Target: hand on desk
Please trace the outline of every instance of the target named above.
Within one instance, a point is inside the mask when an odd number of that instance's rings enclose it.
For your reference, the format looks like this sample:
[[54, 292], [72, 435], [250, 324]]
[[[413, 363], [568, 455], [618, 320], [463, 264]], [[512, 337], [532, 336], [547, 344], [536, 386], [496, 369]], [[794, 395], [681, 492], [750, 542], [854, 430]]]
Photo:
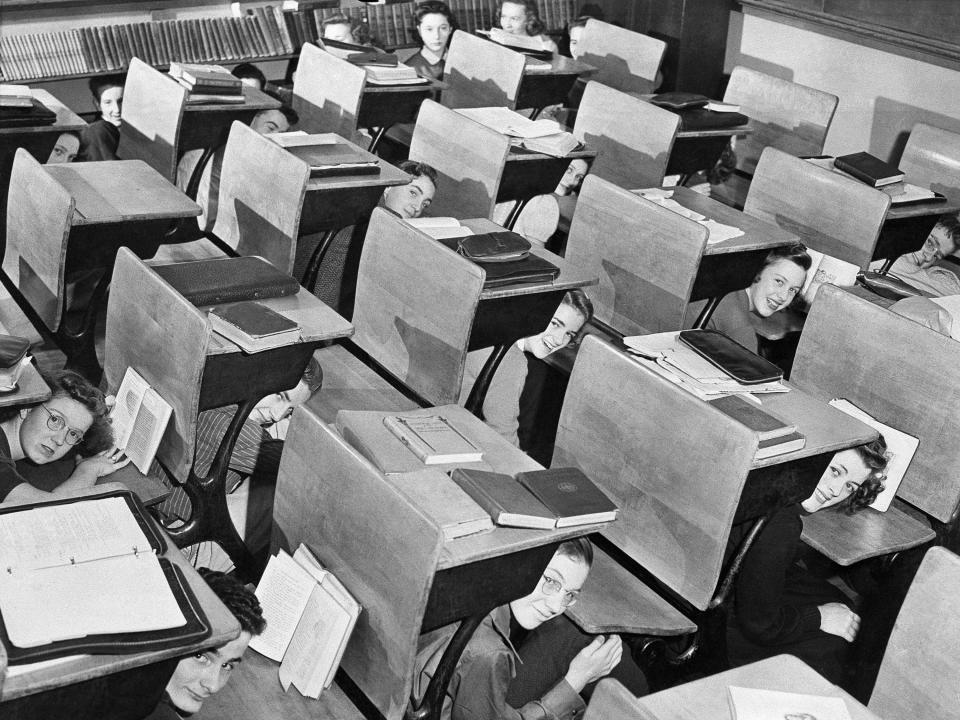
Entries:
[[586, 685], [607, 675], [620, 663], [622, 652], [622, 643], [620, 637], [614, 634], [605, 639], [602, 635], [597, 637], [577, 654], [571, 662], [565, 678], [577, 693], [581, 692]]
[[820, 618], [820, 629], [824, 632], [841, 637], [849, 642], [854, 640], [858, 632], [860, 624], [859, 616], [842, 603], [833, 602], [819, 606]]
[[114, 447], [87, 458], [78, 458], [77, 465], [69, 480], [78, 480], [85, 485], [92, 486], [98, 478], [108, 475], [130, 463], [130, 459], [125, 455], [123, 450]]

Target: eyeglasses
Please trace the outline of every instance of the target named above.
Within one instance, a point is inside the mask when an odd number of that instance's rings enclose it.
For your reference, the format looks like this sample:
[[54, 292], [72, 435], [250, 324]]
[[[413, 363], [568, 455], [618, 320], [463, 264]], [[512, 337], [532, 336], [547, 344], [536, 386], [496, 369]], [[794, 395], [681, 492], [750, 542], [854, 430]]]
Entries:
[[925, 249], [930, 253], [930, 256], [935, 262], [943, 259], [945, 255], [939, 244], [932, 236], [928, 236], [924, 244]]
[[[563, 590], [563, 586], [560, 581], [547, 575], [543, 575], [543, 580], [542, 589], [545, 595], [555, 595], [559, 593]], [[579, 591], [564, 591], [561, 600], [561, 604], [565, 607], [569, 607], [576, 603], [581, 592]]]
[[47, 427], [54, 432], [58, 432], [67, 427], [65, 442], [69, 445], [76, 445], [82, 441], [85, 433], [69, 427], [66, 422], [63, 416], [53, 412], [44, 404], [39, 405], [46, 411], [48, 415], [46, 423]]

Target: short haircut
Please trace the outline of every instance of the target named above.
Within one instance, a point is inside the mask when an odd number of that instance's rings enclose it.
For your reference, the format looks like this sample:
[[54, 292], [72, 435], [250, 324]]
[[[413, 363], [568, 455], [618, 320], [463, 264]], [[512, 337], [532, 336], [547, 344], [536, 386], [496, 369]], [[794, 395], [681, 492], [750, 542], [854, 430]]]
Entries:
[[760, 272], [767, 267], [781, 260], [787, 260], [797, 265], [806, 271], [810, 269], [812, 265], [812, 259], [803, 243], [794, 243], [789, 245], [775, 248], [770, 251], [764, 259], [763, 264], [757, 274], [757, 279], [759, 279]]
[[583, 326], [577, 332], [573, 342], [579, 342], [585, 330], [587, 324], [593, 319], [594, 310], [592, 302], [582, 289], [574, 288], [566, 292], [562, 299], [561, 304], [570, 306], [584, 317], [584, 321]]
[[890, 457], [884, 437], [880, 435], [877, 439], [868, 444], [853, 448], [859, 455], [870, 472], [868, 476], [858, 488], [852, 492], [844, 502], [843, 509], [846, 514], [851, 515], [870, 505], [884, 489], [884, 481], [886, 477], [886, 470]]
[[594, 554], [593, 547], [589, 539], [585, 537], [580, 537], [570, 540], [564, 541], [557, 549], [556, 554], [564, 556], [572, 560], [585, 564], [589, 569], [592, 565]]
[[261, 607], [256, 595], [233, 576], [220, 572], [201, 567], [198, 572], [212, 590], [239, 622], [242, 630], [248, 632], [252, 635], [260, 635], [266, 627], [266, 621], [263, 616]]
[[290, 127], [293, 127], [298, 124], [300, 118], [298, 113], [290, 106], [286, 104], [282, 104], [278, 109], [287, 121]]
[[417, 4], [414, 9], [413, 19], [415, 31], [419, 26], [425, 16], [431, 14], [440, 14], [445, 16], [452, 30], [458, 29], [456, 19], [451, 9], [446, 3], [439, 0], [427, 0]]
[[110, 74], [112, 75], [94, 76], [89, 79], [88, 86], [98, 105], [100, 101], [103, 92], [112, 87], [124, 87], [126, 79], [126, 74]]
[[960, 216], [953, 214], [949, 214], [940, 216], [937, 222], [937, 226], [942, 226], [946, 231], [947, 236], [952, 242], [955, 249], [960, 247]]
[[64, 370], [52, 375], [45, 375], [44, 379], [50, 388], [52, 398], [62, 397], [71, 399], [82, 405], [93, 416], [93, 421], [77, 448], [81, 455], [89, 456], [110, 448], [113, 444], [113, 432], [108, 410], [103, 392], [93, 385], [84, 377], [73, 371]]
[[425, 163], [409, 160], [404, 160], [397, 166], [400, 170], [415, 177], [427, 177], [433, 184], [435, 188], [439, 187], [437, 171], [431, 166]]
[[580, 16], [568, 24], [568, 34], [571, 29], [579, 28], [584, 28], [589, 20], [593, 18], [587, 16]]
[[250, 62], [245, 62], [238, 65], [231, 71], [234, 76], [240, 79], [253, 79], [259, 82], [261, 89], [266, 86], [266, 78], [263, 72]]
[[306, 383], [310, 391], [311, 396], [321, 389], [323, 380], [323, 373], [322, 368], [316, 358], [311, 356], [309, 360], [302, 376], [302, 380]]
[[335, 25], [346, 25], [350, 27], [352, 34], [353, 30], [353, 23], [347, 15], [341, 13], [337, 13], [326, 18], [321, 23], [320, 32], [321, 40], [323, 37], [323, 31], [328, 27]]
[[540, 17], [539, 9], [536, 0], [499, 0], [497, 6], [496, 17], [498, 22], [501, 14], [504, 3], [516, 4], [524, 6], [526, 17], [525, 30], [528, 36], [534, 36], [539, 35], [544, 32], [545, 27]]

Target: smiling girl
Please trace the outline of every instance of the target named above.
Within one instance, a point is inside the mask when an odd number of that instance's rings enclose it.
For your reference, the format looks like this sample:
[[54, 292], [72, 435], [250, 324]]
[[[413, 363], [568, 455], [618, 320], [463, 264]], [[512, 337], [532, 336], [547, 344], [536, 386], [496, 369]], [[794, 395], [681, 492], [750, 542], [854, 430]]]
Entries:
[[90, 88], [100, 115], [99, 119], [85, 127], [81, 134], [80, 149], [76, 161], [91, 161], [116, 160], [122, 109], [125, 77], [121, 75], [110, 75], [90, 78]]
[[509, 34], [539, 37], [545, 50], [554, 53], [558, 50], [556, 43], [544, 33], [545, 27], [541, 19], [536, 0], [502, 0], [498, 4], [497, 16], [500, 28]]

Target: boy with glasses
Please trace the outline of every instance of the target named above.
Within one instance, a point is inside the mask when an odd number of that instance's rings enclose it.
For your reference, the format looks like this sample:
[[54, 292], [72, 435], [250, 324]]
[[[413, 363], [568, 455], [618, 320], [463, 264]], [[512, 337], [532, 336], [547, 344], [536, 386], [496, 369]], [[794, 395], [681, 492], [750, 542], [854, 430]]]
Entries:
[[[904, 254], [895, 261], [887, 274], [917, 289], [938, 297], [960, 294], [960, 268], [953, 264], [942, 262], [948, 256], [953, 254], [960, 245], [960, 219], [953, 215], [946, 215], [941, 217], [930, 233], [922, 247], [915, 252]], [[877, 269], [881, 262], [870, 269]]]

